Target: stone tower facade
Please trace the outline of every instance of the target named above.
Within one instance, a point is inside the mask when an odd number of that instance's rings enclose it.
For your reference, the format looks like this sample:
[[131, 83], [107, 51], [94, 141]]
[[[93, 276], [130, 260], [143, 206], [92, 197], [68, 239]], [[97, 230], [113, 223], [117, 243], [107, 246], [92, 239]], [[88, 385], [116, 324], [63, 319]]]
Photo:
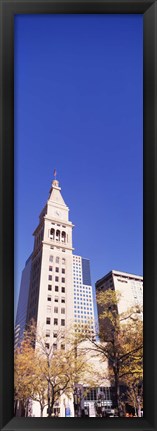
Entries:
[[39, 217], [39, 223], [34, 232], [34, 248], [32, 256], [32, 263], [30, 280], [29, 295], [27, 310], [27, 324], [33, 318], [37, 323], [37, 327], [39, 326], [45, 334], [47, 338], [47, 344], [55, 345], [56, 333], [59, 330], [64, 328], [73, 322], [73, 280], [72, 233], [73, 226], [69, 219], [69, 209], [62, 198], [61, 189], [57, 180], [53, 180], [48, 200]]

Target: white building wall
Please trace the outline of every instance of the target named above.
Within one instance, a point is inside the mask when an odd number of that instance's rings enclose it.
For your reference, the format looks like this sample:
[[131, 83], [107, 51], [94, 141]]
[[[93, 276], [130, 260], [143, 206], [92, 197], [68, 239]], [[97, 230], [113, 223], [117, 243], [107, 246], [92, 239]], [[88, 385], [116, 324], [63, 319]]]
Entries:
[[[47, 341], [51, 343], [55, 341], [53, 337], [53, 333], [61, 329], [65, 329], [69, 324], [73, 324], [73, 284], [72, 261], [72, 224], [68, 219], [69, 210], [63, 200], [58, 186], [58, 182], [54, 181], [52, 185], [52, 188], [49, 199], [47, 203], [47, 210], [44, 216], [44, 235], [42, 243], [42, 258], [38, 309], [37, 325], [45, 331], [50, 330], [50, 337]], [[50, 323], [46, 323], [47, 318], [51, 318]], [[65, 240], [62, 236], [63, 232], [65, 235]], [[61, 324], [65, 321], [65, 326]], [[57, 322], [53, 320], [57, 318]], [[49, 289], [51, 285], [51, 291]]]
[[143, 279], [142, 277], [131, 274], [113, 271], [113, 278], [115, 290], [116, 291], [120, 293], [120, 299], [118, 305], [118, 309], [119, 313], [123, 313], [124, 312], [131, 307], [134, 306], [138, 305], [138, 306], [142, 307], [143, 303]]

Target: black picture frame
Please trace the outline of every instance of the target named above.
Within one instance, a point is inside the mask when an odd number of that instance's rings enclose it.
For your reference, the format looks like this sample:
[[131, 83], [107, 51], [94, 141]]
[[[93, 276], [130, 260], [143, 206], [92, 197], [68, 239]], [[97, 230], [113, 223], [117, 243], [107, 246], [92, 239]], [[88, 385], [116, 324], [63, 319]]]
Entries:
[[[0, 329], [1, 354], [0, 369], [1, 380], [0, 389], [0, 424], [2, 430], [34, 430], [57, 429], [61, 431], [65, 429], [86, 429], [127, 430], [131, 429], [153, 431], [157, 430], [157, 375], [155, 367], [157, 360], [157, 319], [156, 315], [157, 305], [157, 165], [157, 23], [157, 0], [115, 0], [85, 1], [21, 0], [14, 1], [1, 0], [0, 4], [1, 12], [1, 21], [0, 25], [1, 31], [1, 110], [0, 115], [1, 121], [0, 190], [0, 214], [1, 218], [0, 229]], [[144, 76], [144, 163], [144, 176], [143, 180], [144, 188], [144, 253], [143, 257], [144, 271], [144, 418], [115, 418], [103, 420], [99, 418], [84, 419], [70, 418], [53, 419], [49, 418], [15, 418], [13, 410], [13, 356], [14, 330], [13, 325], [14, 281], [14, 121], [13, 117], [14, 109], [14, 14], [37, 14], [54, 13], [90, 13], [101, 14], [105, 13], [124, 14], [143, 14], [144, 26], [144, 54], [143, 58]]]

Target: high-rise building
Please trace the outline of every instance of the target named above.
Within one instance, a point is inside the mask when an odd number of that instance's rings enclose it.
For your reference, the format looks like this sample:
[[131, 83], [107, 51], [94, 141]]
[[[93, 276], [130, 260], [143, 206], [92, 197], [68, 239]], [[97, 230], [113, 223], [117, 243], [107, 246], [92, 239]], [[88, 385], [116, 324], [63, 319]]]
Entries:
[[62, 197], [58, 181], [54, 180], [51, 188], [49, 197], [47, 202], [39, 217], [39, 223], [34, 232], [34, 248], [32, 256], [32, 261], [27, 312], [27, 323], [33, 318], [46, 334], [48, 342], [55, 343], [56, 336], [56, 332], [60, 328], [66, 328], [74, 319], [73, 296], [74, 298], [72, 265], [73, 261], [72, 250], [72, 230], [73, 226], [69, 219], [69, 210]]
[[91, 321], [91, 330], [94, 331], [94, 316], [93, 295], [90, 272], [90, 260], [73, 254], [72, 239], [72, 229], [74, 225], [69, 220], [69, 210], [62, 197], [58, 181], [54, 180], [51, 188], [49, 197], [47, 202], [39, 217], [39, 223], [34, 232], [34, 247], [33, 252], [27, 261], [23, 271], [16, 319], [16, 341], [21, 340], [22, 332], [28, 323], [33, 319], [40, 325], [45, 332], [48, 344], [56, 341], [56, 332], [61, 328], [67, 327], [73, 323], [84, 323]]
[[[120, 271], [112, 270], [107, 274], [95, 283], [96, 288], [96, 292], [104, 291], [110, 289], [112, 289], [120, 293], [120, 297], [117, 305], [118, 309], [118, 313], [120, 314], [124, 312], [129, 308], [137, 305], [142, 308], [143, 302], [143, 278], [144, 277]], [[100, 310], [98, 305], [98, 315]]]
[[27, 260], [25, 266], [25, 267], [22, 272], [21, 282], [19, 298], [18, 302], [16, 318], [15, 325], [15, 334], [14, 343], [15, 349], [19, 343], [20, 345], [21, 339], [22, 341], [24, 331], [26, 326], [27, 318], [27, 309], [29, 290], [30, 280], [31, 268], [32, 258], [32, 254]]
[[[85, 325], [90, 326], [90, 332], [94, 337], [94, 301], [90, 273], [90, 260], [73, 254], [72, 237], [72, 230], [74, 225], [69, 220], [69, 209], [62, 197], [59, 183], [56, 179], [52, 181], [49, 197], [39, 217], [39, 222], [37, 227], [34, 232], [34, 246], [32, 254], [26, 264], [22, 277], [16, 321], [15, 334], [16, 345], [21, 342], [22, 338], [23, 332], [29, 322], [34, 318], [40, 333], [40, 327], [46, 339], [46, 347], [53, 346], [53, 349], [60, 347], [65, 350], [66, 347], [62, 338], [58, 342], [57, 335], [58, 331], [62, 329], [67, 330], [74, 325], [76, 332], [83, 325], [85, 331]], [[32, 408], [33, 415], [39, 416], [39, 405], [33, 403]], [[59, 406], [61, 416], [64, 416], [65, 407], [64, 405], [65, 399]], [[98, 360], [94, 359], [97, 367], [99, 367]], [[71, 411], [73, 408], [73, 402], [72, 400]], [[110, 405], [106, 402], [106, 406]]]
[[[142, 323], [143, 316], [143, 312], [142, 308], [143, 302], [143, 278], [144, 277], [120, 271], [112, 270], [103, 277], [96, 282], [96, 297], [102, 292], [106, 292], [109, 290], [111, 290], [117, 294], [118, 303], [112, 309], [112, 295], [107, 296], [110, 298], [110, 303], [104, 304], [103, 303], [99, 304], [98, 302], [98, 316], [100, 327], [100, 335], [102, 332], [102, 340], [112, 340], [114, 348], [117, 348], [115, 343], [113, 342], [114, 338], [115, 312], [120, 316], [120, 322], [121, 326], [128, 322], [130, 317], [135, 319], [135, 314], [137, 311], [136, 319], [138, 315], [138, 317]], [[123, 381], [123, 376], [119, 380], [119, 394], [123, 397], [127, 391], [126, 380]], [[115, 383], [111, 387], [111, 392], [112, 406], [117, 408], [117, 401], [115, 395]], [[123, 358], [123, 354], [121, 354], [113, 349], [112, 353], [114, 358], [121, 357]], [[102, 313], [106, 311], [113, 313], [111, 319], [106, 316], [108, 315], [104, 313], [104, 318]], [[125, 360], [124, 363], [124, 368], [120, 369], [122, 371], [121, 375], [125, 374]], [[111, 356], [108, 361], [108, 365], [113, 364]], [[142, 378], [139, 382], [139, 387], [142, 387]], [[133, 325], [133, 320], [130, 320], [131, 325]], [[121, 368], [120, 359], [119, 358], [119, 365]], [[128, 377], [128, 383], [129, 381], [129, 375]], [[142, 360], [141, 365], [142, 367]], [[101, 334], [100, 337], [101, 340]]]
[[84, 326], [87, 322], [91, 327], [91, 331], [94, 337], [94, 307], [93, 294], [91, 282], [90, 269], [90, 261], [87, 259], [80, 257], [82, 256], [73, 255], [73, 274], [74, 296], [74, 322], [79, 325], [81, 324]]

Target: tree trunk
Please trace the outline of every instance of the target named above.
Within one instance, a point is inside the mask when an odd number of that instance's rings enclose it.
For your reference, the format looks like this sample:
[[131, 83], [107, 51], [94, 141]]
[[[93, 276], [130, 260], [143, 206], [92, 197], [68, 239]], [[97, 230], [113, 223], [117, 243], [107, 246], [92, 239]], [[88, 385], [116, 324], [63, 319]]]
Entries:
[[51, 412], [50, 397], [50, 382], [48, 382], [48, 417], [51, 417]]
[[52, 382], [48, 382], [48, 417], [51, 417], [52, 413], [52, 411], [54, 403], [54, 389], [52, 384], [50, 383]]
[[29, 400], [26, 400], [24, 408], [25, 408], [25, 417], [28, 417], [28, 406]]
[[120, 414], [120, 410], [119, 399], [120, 395], [119, 380], [119, 370], [117, 365], [114, 369], [115, 385], [115, 401], [116, 407], [118, 414], [119, 416]]
[[52, 413], [53, 408], [54, 404], [54, 400], [55, 402], [54, 397], [54, 388], [52, 384], [51, 386], [51, 415]]
[[43, 409], [44, 409], [41, 403], [40, 406], [40, 417], [43, 417]]

